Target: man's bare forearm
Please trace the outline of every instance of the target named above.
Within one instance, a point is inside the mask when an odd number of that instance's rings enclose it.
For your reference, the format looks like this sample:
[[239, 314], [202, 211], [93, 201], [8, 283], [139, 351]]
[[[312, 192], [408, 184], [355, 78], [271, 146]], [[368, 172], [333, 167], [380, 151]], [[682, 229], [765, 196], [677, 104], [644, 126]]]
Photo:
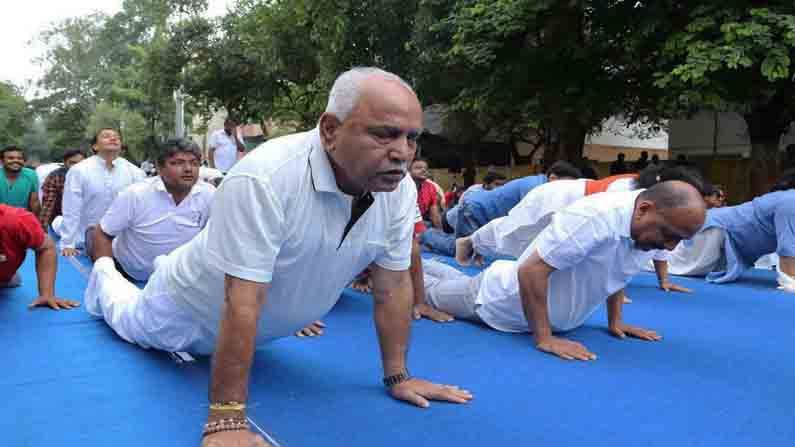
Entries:
[[443, 229], [441, 213], [439, 205], [432, 205], [429, 212], [432, 224], [434, 228]]
[[41, 212], [41, 203], [38, 197], [38, 192], [32, 192], [29, 197], [29, 204], [30, 212], [36, 216], [39, 216]]
[[113, 258], [112, 245], [112, 240], [110, 236], [105, 233], [99, 225], [98, 225], [94, 232], [94, 244], [93, 253], [90, 253], [94, 261], [102, 257], [108, 257]]
[[48, 236], [43, 245], [35, 251], [36, 264], [36, 268], [39, 296], [44, 297], [54, 297], [54, 286], [57, 268], [57, 251], [54, 243]]
[[525, 316], [536, 340], [546, 337], [551, 336], [552, 332], [549, 320], [547, 299], [548, 279], [551, 270], [536, 253], [529, 258], [518, 269], [518, 277], [520, 289], [520, 295]]
[[665, 284], [668, 280], [668, 262], [664, 260], [653, 260], [655, 271], [658, 279], [658, 283], [661, 285]]
[[412, 283], [413, 297], [413, 305], [418, 305], [425, 304], [425, 292], [423, 272], [422, 262], [421, 249], [418, 239], [414, 238], [412, 246], [410, 273]]
[[795, 257], [783, 256], [779, 256], [779, 270], [784, 273], [792, 277], [795, 277]]
[[249, 375], [255, 349], [255, 342], [260, 311], [266, 300], [269, 284], [258, 283], [244, 280], [227, 275], [225, 279], [225, 304], [212, 365], [210, 389], [210, 402], [245, 402], [247, 398]]
[[373, 273], [373, 291], [375, 299], [374, 316], [381, 352], [384, 375], [389, 376], [401, 373], [406, 370], [406, 357], [410, 336], [411, 315], [413, 295], [409, 271], [395, 272], [386, 270], [376, 266], [372, 269]]

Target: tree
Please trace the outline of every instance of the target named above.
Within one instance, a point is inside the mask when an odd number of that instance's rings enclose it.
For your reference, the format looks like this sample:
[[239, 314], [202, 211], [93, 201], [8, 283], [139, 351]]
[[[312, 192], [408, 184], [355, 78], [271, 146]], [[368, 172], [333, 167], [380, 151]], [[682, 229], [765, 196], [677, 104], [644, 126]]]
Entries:
[[18, 144], [25, 132], [30, 115], [24, 98], [15, 86], [9, 83], [0, 82], [0, 145]]
[[795, 117], [795, 89], [792, 82], [795, 71], [795, 5], [790, 1], [749, 1], [701, 2], [700, 6], [691, 10], [686, 19], [687, 23], [668, 38], [662, 50], [658, 65], [657, 86], [666, 91], [670, 102], [680, 110], [689, 111], [701, 108], [735, 111], [745, 117], [752, 148], [752, 162], [749, 168], [753, 194], [766, 191], [770, 177], [776, 174], [780, 138], [787, 130]]
[[30, 120], [25, 133], [23, 137], [22, 146], [25, 150], [28, 160], [36, 160], [40, 162], [50, 161], [51, 157], [50, 144], [46, 126], [44, 122], [40, 117]]
[[53, 25], [38, 37], [47, 48], [45, 55], [40, 61], [45, 69], [45, 74], [39, 84], [46, 95], [35, 102], [36, 110], [43, 116], [50, 127], [55, 147], [77, 146], [83, 141], [85, 130], [97, 104], [104, 102], [115, 104], [128, 112], [135, 112], [146, 120], [149, 140], [169, 134], [173, 128], [173, 104], [171, 87], [176, 84], [166, 71], [169, 62], [162, 59], [172, 21], [196, 16], [207, 7], [207, 0], [125, 0], [121, 11], [113, 16], [94, 14], [64, 20]]
[[653, 85], [653, 72], [649, 64], [656, 50], [655, 44], [668, 25], [654, 14], [656, 6], [638, 2], [565, 1], [543, 0], [476, 0], [464, 2], [449, 0], [422, 0], [411, 45], [419, 59], [417, 75], [422, 97], [446, 104], [453, 110], [472, 113], [483, 134], [495, 131], [519, 142], [540, 131], [545, 143], [547, 157], [575, 160], [581, 158], [585, 135], [599, 129], [607, 118], [621, 113], [631, 122], [657, 119], [657, 110], [653, 105], [660, 92]]

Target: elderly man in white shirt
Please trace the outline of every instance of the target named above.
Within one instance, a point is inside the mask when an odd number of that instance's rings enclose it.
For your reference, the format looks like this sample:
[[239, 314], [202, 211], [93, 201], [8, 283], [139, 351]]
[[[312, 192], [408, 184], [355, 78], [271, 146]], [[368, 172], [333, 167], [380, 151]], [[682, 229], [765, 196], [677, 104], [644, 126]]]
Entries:
[[104, 256], [115, 258], [120, 272], [137, 281], [147, 281], [154, 269], [154, 261], [157, 256], [168, 254], [194, 237], [203, 229], [208, 219], [215, 187], [208, 183], [198, 181], [198, 172], [202, 153], [195, 144], [185, 140], [178, 139], [165, 142], [156, 161], [159, 175], [130, 186], [119, 195], [101, 220], [94, 234], [94, 260]]
[[699, 192], [689, 184], [678, 181], [665, 181], [645, 190], [597, 194], [584, 198], [554, 215], [551, 224], [540, 233], [517, 261], [497, 261], [477, 277], [469, 278], [449, 267], [436, 262], [425, 262], [426, 299], [430, 304], [459, 318], [480, 321], [497, 330], [509, 332], [529, 332], [534, 335], [537, 348], [565, 359], [591, 360], [597, 357], [581, 344], [552, 335], [553, 331], [566, 331], [578, 327], [607, 299], [609, 331], [619, 337], [632, 336], [647, 340], [660, 340], [655, 332], [625, 324], [622, 320], [623, 290], [632, 277], [660, 250], [670, 250], [682, 240], [692, 237], [705, 221], [705, 205]]
[[245, 152], [245, 147], [242, 142], [237, 127], [238, 124], [236, 119], [231, 117], [227, 117], [224, 122], [224, 127], [212, 133], [208, 141], [209, 149], [209, 159], [210, 167], [218, 169], [223, 173], [227, 172], [235, 165], [238, 160], [238, 152]]
[[[216, 193], [209, 222], [196, 238], [155, 262], [155, 270], [143, 292], [124, 280], [108, 257], [97, 259], [84, 297], [87, 310], [103, 317], [119, 336], [133, 343], [163, 350], [214, 354], [208, 421], [204, 431], [204, 446], [268, 445], [248, 430], [245, 412], [249, 374], [256, 345], [287, 336], [330, 311], [351, 279], [369, 264], [373, 275], [375, 309], [374, 317], [382, 354], [384, 383], [392, 397], [426, 408], [432, 399], [463, 403], [473, 398], [468, 391], [410, 377], [406, 364], [413, 297], [409, 269], [417, 193], [407, 173], [407, 163], [414, 157], [417, 138], [422, 128], [422, 109], [412, 89], [396, 75], [372, 68], [357, 68], [341, 74], [332, 88], [327, 108], [315, 130], [271, 140], [252, 152], [229, 172]], [[312, 284], [309, 289], [296, 284]]]
[[[459, 238], [456, 242], [456, 259], [465, 266], [474, 258], [479, 264], [482, 256], [507, 256], [518, 258], [541, 231], [549, 225], [555, 212], [565, 208], [586, 196], [601, 192], [619, 192], [646, 188], [661, 181], [678, 180], [688, 183], [703, 192], [705, 188], [704, 181], [698, 173], [689, 169], [680, 167], [670, 168], [648, 168], [638, 178], [617, 176], [611, 181], [607, 178], [597, 182], [589, 179], [561, 180], [542, 185], [529, 192], [510, 212], [508, 216], [491, 221], [467, 238]], [[670, 282], [667, 258], [670, 253], [659, 256], [650, 263], [657, 274], [660, 288], [667, 291], [688, 292], [692, 290]], [[588, 186], [601, 183], [600, 187]]]
[[[86, 232], [98, 223], [119, 193], [127, 187], [146, 178], [144, 171], [120, 156], [122, 141], [118, 131], [110, 128], [102, 128], [96, 133], [91, 145], [97, 154], [82, 161], [69, 170], [65, 179], [62, 207], [62, 221], [59, 228], [61, 235], [61, 251], [63, 256], [74, 256], [78, 254], [78, 248], [83, 247], [87, 240]], [[86, 251], [91, 251], [88, 246]]]

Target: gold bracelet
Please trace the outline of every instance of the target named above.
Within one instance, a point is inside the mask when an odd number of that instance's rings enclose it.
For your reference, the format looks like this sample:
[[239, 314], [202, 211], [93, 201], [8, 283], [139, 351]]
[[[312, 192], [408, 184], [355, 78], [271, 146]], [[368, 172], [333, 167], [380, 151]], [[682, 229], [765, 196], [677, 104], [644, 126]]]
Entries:
[[215, 411], [244, 411], [246, 408], [246, 404], [233, 401], [228, 402], [220, 403], [210, 403], [209, 409]]

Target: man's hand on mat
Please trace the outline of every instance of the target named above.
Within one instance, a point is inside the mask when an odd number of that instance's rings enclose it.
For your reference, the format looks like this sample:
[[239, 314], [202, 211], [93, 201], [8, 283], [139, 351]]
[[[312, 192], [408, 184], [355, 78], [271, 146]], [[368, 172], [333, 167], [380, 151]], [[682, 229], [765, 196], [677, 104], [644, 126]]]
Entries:
[[617, 323], [610, 326], [609, 330], [611, 334], [619, 338], [625, 338], [629, 336], [649, 341], [658, 341], [662, 339], [662, 336], [655, 331], [629, 325], [622, 323]]
[[597, 356], [591, 352], [581, 343], [550, 335], [537, 340], [536, 346], [539, 350], [556, 355], [561, 358], [567, 360], [596, 360]]
[[62, 256], [69, 257], [77, 256], [79, 253], [78, 249], [72, 248], [63, 248], [61, 252]]
[[41, 296], [29, 304], [29, 308], [42, 307], [48, 307], [55, 310], [60, 310], [62, 309], [67, 310], [81, 306], [80, 303], [75, 301], [61, 299], [56, 297], [47, 297]]
[[426, 318], [431, 320], [435, 322], [449, 322], [455, 320], [452, 316], [433, 307], [425, 303], [414, 305], [413, 312], [414, 320], [418, 320], [422, 318]]
[[483, 257], [475, 252], [471, 237], [456, 238], [455, 245], [455, 257], [456, 261], [459, 265], [466, 266], [473, 264], [473, 263], [478, 266], [483, 266]]
[[660, 288], [667, 292], [673, 292], [692, 293], [691, 289], [680, 286], [674, 283], [668, 282], [670, 281], [666, 281], [659, 284]]
[[313, 337], [323, 335], [323, 330], [326, 326], [323, 322], [318, 320], [314, 322], [303, 328], [295, 333], [295, 336], [300, 337]]
[[241, 430], [239, 431], [225, 431], [206, 436], [202, 442], [202, 447], [273, 447], [268, 443], [259, 435], [248, 431]]
[[420, 379], [413, 378], [393, 386], [389, 391], [392, 397], [396, 399], [406, 401], [422, 408], [426, 408], [430, 405], [429, 400], [444, 401], [463, 404], [468, 402], [473, 398], [472, 394], [467, 390], [461, 389], [457, 386], [436, 384]]

